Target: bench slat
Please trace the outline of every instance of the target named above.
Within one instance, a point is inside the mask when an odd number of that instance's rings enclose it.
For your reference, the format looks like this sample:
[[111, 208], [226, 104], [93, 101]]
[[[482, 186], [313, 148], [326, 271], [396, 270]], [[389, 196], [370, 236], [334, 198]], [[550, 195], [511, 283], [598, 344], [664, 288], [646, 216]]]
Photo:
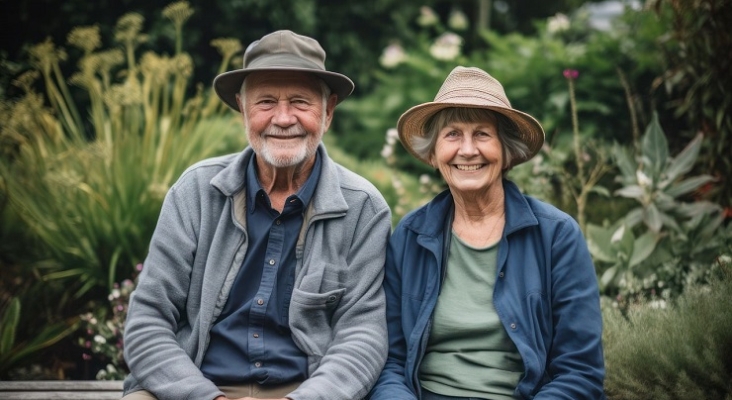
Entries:
[[0, 399], [7, 400], [46, 400], [50, 399], [63, 400], [119, 400], [122, 396], [123, 383], [119, 381], [60, 381], [0, 381]]
[[58, 381], [0, 381], [0, 393], [7, 391], [73, 391], [77, 392], [92, 391], [122, 391], [123, 385], [123, 381], [80, 381], [60, 380]]
[[60, 400], [119, 400], [122, 396], [122, 391], [114, 392], [110, 391], [98, 392], [86, 391], [88, 392], [56, 391], [47, 392], [39, 391], [30, 391], [26, 392], [8, 391], [9, 392], [0, 391], [0, 397], [4, 400], [47, 400], [51, 399]]

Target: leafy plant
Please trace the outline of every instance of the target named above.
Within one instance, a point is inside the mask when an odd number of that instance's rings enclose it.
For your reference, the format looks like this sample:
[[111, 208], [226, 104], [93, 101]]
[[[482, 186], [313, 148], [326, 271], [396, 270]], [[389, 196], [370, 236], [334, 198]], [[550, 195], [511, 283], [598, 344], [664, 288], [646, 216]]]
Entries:
[[704, 273], [699, 274], [698, 270], [710, 272], [717, 258], [729, 250], [729, 236], [722, 227], [724, 216], [720, 206], [707, 201], [685, 201], [688, 195], [714, 178], [707, 175], [684, 177], [692, 169], [697, 158], [702, 139], [698, 137], [675, 157], [670, 157], [667, 141], [655, 115], [642, 139], [641, 154], [637, 160], [631, 156], [626, 148], [616, 144], [613, 150], [614, 159], [621, 173], [617, 178], [623, 186], [614, 195], [635, 200], [638, 205], [619, 221], [605, 226], [589, 225], [587, 233], [588, 247], [601, 268], [600, 286], [605, 292], [629, 295], [657, 289], [667, 296], [680, 294], [687, 282], [687, 277], [704, 278]]
[[[70, 80], [86, 91], [90, 100], [88, 133], [86, 123], [78, 119], [74, 101], [65, 85], [66, 79], [57, 73], [63, 52], [48, 41], [36, 46], [32, 52], [41, 71], [29, 71], [15, 81], [26, 93], [20, 100], [7, 104], [0, 128], [3, 136], [14, 138], [15, 142], [6, 150], [12, 157], [0, 161], [0, 174], [11, 206], [26, 225], [51, 252], [54, 262], [47, 265], [42, 272], [44, 279], [73, 279], [77, 298], [96, 287], [109, 287], [131, 271], [117, 271], [118, 265], [135, 265], [144, 256], [162, 199], [169, 186], [187, 166], [200, 159], [242, 148], [243, 141], [239, 122], [222, 114], [220, 104], [208, 101], [201, 89], [192, 97], [187, 98], [186, 89], [193, 65], [188, 54], [179, 53], [172, 57], [146, 52], [138, 62], [135, 57], [135, 47], [146, 38], [140, 32], [143, 20], [139, 14], [127, 14], [118, 21], [116, 37], [126, 51], [95, 51], [100, 42], [98, 32], [92, 27], [78, 28], [69, 35], [69, 42], [85, 51], [79, 63], [80, 69]], [[43, 107], [43, 97], [33, 90], [34, 76], [43, 76], [46, 95], [52, 105], [51, 110]], [[185, 11], [186, 2], [179, 2], [166, 10], [172, 19]], [[114, 84], [112, 71], [125, 79]], [[220, 46], [228, 63], [231, 51]], [[126, 68], [120, 66], [126, 59]], [[235, 43], [228, 46], [238, 49]]]
[[723, 217], [719, 206], [705, 201], [683, 202], [682, 199], [705, 184], [715, 180], [709, 175], [704, 174], [680, 180], [686, 173], [691, 171], [698, 156], [703, 137], [698, 136], [691, 142], [675, 157], [669, 157], [668, 142], [655, 114], [643, 138], [641, 158], [637, 163], [622, 146], [616, 145], [613, 150], [615, 159], [621, 173], [618, 178], [623, 187], [616, 191], [616, 195], [632, 199], [638, 202], [639, 206], [628, 213], [624, 223], [631, 229], [641, 222], [654, 233], [660, 233], [663, 226], [673, 229], [683, 237], [684, 233], [680, 228], [679, 220], [705, 214], [715, 213], [719, 215], [712, 223], [712, 230], [721, 224]]
[[4, 375], [26, 357], [34, 353], [53, 345], [65, 337], [71, 334], [76, 328], [76, 319], [71, 319], [67, 321], [46, 326], [39, 327], [38, 331], [28, 339], [19, 338], [17, 330], [20, 320], [22, 307], [20, 300], [16, 297], [12, 297], [0, 316], [0, 375]]
[[667, 0], [655, 0], [648, 3], [658, 17], [667, 20], [667, 33], [659, 38], [665, 70], [656, 83], [671, 97], [668, 105], [679, 119], [688, 123], [688, 130], [683, 131], [685, 139], [690, 133], [701, 132], [710, 139], [701, 151], [704, 167], [720, 178], [710, 195], [724, 206], [732, 206], [732, 184], [729, 179], [722, 179], [732, 173], [732, 163], [729, 156], [732, 152], [732, 73], [730, 75], [732, 35], [728, 27], [732, 22], [732, 3], [725, 0], [706, 0], [691, 2]]
[[[68, 43], [82, 52], [77, 71], [69, 78], [63, 75], [61, 65], [68, 57], [66, 51], [47, 41], [30, 48], [31, 62], [35, 67], [17, 77], [13, 83], [22, 91], [22, 97], [0, 100], [0, 196], [7, 205], [3, 210], [3, 220], [16, 226], [6, 232], [24, 232], [12, 238], [14, 246], [4, 246], [17, 255], [3, 254], [3, 260], [13, 260], [8, 279], [23, 282], [10, 288], [28, 309], [42, 308], [43, 315], [21, 314], [17, 327], [29, 341], [15, 343], [12, 362], [16, 365], [51, 342], [67, 334], [66, 330], [89, 301], [112, 290], [113, 284], [131, 275], [131, 268], [145, 256], [163, 197], [172, 183], [186, 167], [204, 158], [241, 149], [245, 144], [240, 121], [211, 93], [199, 85], [193, 90], [189, 86], [193, 68], [191, 56], [177, 51], [173, 56], [147, 51], [138, 58], [139, 47], [148, 37], [142, 33], [144, 19], [140, 14], [128, 13], [120, 18], [115, 28], [115, 39], [121, 47], [102, 51], [99, 27], [77, 27], [68, 36]], [[186, 2], [175, 2], [165, 10], [180, 35], [183, 24], [192, 11]], [[235, 39], [219, 39], [212, 42], [227, 65], [241, 46]], [[36, 324], [49, 326], [42, 331], [29, 320], [35, 319]], [[50, 297], [55, 303], [43, 307]], [[85, 115], [77, 111], [86, 108]]]

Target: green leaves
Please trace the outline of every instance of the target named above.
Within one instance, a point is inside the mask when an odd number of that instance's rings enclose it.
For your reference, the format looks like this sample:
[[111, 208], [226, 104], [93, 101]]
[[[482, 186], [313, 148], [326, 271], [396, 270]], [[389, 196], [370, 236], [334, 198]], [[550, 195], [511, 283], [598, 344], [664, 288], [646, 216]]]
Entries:
[[640, 154], [635, 157], [623, 146], [615, 144], [612, 150], [613, 158], [621, 174], [615, 179], [623, 186], [615, 191], [614, 195], [634, 200], [638, 205], [608, 229], [590, 225], [587, 232], [591, 253], [603, 271], [600, 278], [601, 288], [607, 292], [629, 293], [654, 287], [659, 280], [658, 276], [661, 272], [675, 277], [678, 282], [672, 290], [680, 292], [687, 281], [686, 276], [694, 265], [703, 270], [708, 270], [713, 267], [708, 257], [700, 257], [702, 253], [723, 243], [714, 239], [723, 219], [720, 206], [713, 203], [691, 199], [687, 197], [704, 185], [714, 181], [710, 175], [684, 176], [692, 171], [703, 143], [703, 137], [699, 134], [675, 157], [670, 156], [667, 139], [655, 113], [641, 140]]
[[653, 253], [661, 237], [653, 232], [649, 231], [636, 238], [633, 232], [625, 224], [621, 223], [610, 227], [602, 227], [592, 224], [587, 225], [587, 241], [590, 252], [595, 260], [611, 264], [601, 275], [599, 279], [600, 289], [604, 290], [616, 286], [625, 274], [633, 274], [635, 269]]
[[639, 220], [637, 213], [626, 219], [632, 229], [636, 222], [643, 222], [653, 232], [659, 233], [664, 226], [675, 228], [679, 226], [679, 207], [682, 202], [681, 198], [713, 180], [710, 175], [701, 175], [682, 179], [683, 175], [691, 171], [697, 159], [703, 138], [699, 135], [693, 140], [675, 157], [670, 157], [667, 140], [658, 120], [658, 116], [655, 113], [642, 139], [641, 153], [639, 157], [640, 162], [635, 162], [624, 148], [616, 144], [613, 148], [613, 157], [621, 173], [618, 179], [624, 186], [615, 191], [615, 195], [636, 200], [641, 206]]
[[644, 170], [651, 171], [650, 177], [655, 181], [658, 182], [666, 166], [668, 159], [668, 143], [659, 123], [657, 113], [654, 112], [651, 122], [647, 128], [642, 140], [642, 151], [643, 161], [647, 163], [649, 168]]
[[56, 323], [44, 326], [40, 328], [40, 332], [28, 340], [17, 341], [17, 331], [20, 320], [21, 312], [21, 302], [17, 297], [13, 297], [0, 318], [0, 374], [2, 374], [25, 357], [31, 354], [56, 343], [76, 330], [76, 318], [66, 322]]
[[9, 353], [10, 350], [15, 342], [15, 336], [20, 314], [20, 301], [14, 296], [0, 319], [0, 357]]

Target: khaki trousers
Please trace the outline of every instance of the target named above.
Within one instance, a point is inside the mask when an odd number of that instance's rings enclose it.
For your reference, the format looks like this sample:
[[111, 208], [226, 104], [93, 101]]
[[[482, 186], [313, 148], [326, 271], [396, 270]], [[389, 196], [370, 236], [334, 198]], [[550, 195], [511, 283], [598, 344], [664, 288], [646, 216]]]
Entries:
[[[224, 392], [228, 399], [236, 399], [244, 397], [250, 397], [260, 399], [282, 398], [299, 387], [301, 382], [271, 386], [263, 386], [255, 383], [230, 386], [220, 386], [219, 389]], [[120, 400], [156, 400], [156, 398], [149, 392], [143, 390], [130, 393]], [[200, 399], [203, 400], [214, 400], [212, 399]]]

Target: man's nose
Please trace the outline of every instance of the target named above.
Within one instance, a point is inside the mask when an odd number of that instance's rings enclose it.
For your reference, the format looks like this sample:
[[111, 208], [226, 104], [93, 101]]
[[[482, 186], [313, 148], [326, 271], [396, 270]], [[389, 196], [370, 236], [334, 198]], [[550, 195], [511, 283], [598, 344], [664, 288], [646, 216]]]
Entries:
[[279, 101], [274, 111], [274, 114], [272, 118], [272, 123], [278, 126], [284, 127], [288, 127], [293, 125], [297, 123], [297, 119], [292, 111], [292, 107], [289, 102], [283, 101]]

